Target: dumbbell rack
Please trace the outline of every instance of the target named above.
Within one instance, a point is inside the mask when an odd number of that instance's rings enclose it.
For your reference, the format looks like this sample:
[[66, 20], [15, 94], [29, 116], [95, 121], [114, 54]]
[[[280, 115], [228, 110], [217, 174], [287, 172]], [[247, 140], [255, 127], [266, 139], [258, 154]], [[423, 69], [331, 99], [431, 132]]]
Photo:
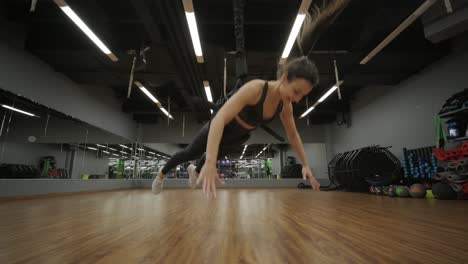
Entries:
[[408, 186], [414, 183], [421, 182], [421, 183], [426, 181], [429, 182], [433, 175], [437, 174], [437, 164], [435, 154], [433, 151], [434, 147], [430, 146], [416, 149], [409, 150], [405, 148], [403, 149], [404, 159], [403, 163], [404, 183], [408, 185]]

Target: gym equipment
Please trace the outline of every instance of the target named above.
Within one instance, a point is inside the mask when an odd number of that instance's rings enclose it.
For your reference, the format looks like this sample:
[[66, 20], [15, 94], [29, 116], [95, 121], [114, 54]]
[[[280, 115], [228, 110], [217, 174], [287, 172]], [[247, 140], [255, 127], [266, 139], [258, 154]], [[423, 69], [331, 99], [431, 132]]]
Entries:
[[306, 184], [302, 183], [299, 183], [297, 187], [301, 189], [311, 189], [312, 188], [311, 185]]
[[342, 189], [346, 191], [363, 192], [369, 192], [369, 186], [386, 186], [400, 181], [401, 177], [401, 168], [399, 160], [389, 151], [387, 147], [373, 146], [363, 148], [350, 151], [336, 155], [329, 164], [328, 169], [330, 182], [337, 186], [336, 189]]
[[119, 158], [116, 162], [115, 177], [117, 179], [123, 179], [124, 177], [124, 160], [120, 159]]
[[281, 175], [282, 178], [302, 178], [302, 165], [296, 163], [296, 158], [291, 156], [290, 156], [288, 157], [287, 158], [287, 165], [282, 168]]
[[467, 117], [457, 117], [447, 121], [448, 137], [448, 139], [455, 139], [460, 137], [464, 137], [466, 136], [466, 132], [467, 124], [465, 118]]
[[409, 193], [412, 196], [410, 197], [419, 198], [424, 198], [426, 195], [426, 188], [421, 184], [414, 184], [410, 186]]
[[263, 178], [271, 178], [271, 159], [265, 159], [264, 164], [262, 170], [262, 174]]
[[370, 186], [369, 188], [369, 192], [377, 195], [384, 195], [385, 193], [385, 187], [379, 186]]
[[55, 157], [51, 156], [45, 156], [40, 159], [40, 162], [39, 167], [41, 172], [41, 176], [45, 178], [49, 177], [54, 178], [56, 177], [56, 162]]
[[408, 187], [406, 186], [396, 186], [395, 189], [395, 194], [399, 197], [408, 197], [410, 196], [410, 192]]
[[27, 179], [40, 178], [40, 172], [33, 166], [28, 165], [10, 164], [4, 164], [0, 165], [0, 178], [5, 179]]
[[464, 89], [464, 90], [453, 95], [448, 99], [447, 99], [439, 113], [441, 116], [446, 115], [450, 112], [457, 110], [466, 108], [468, 105], [468, 89]]
[[438, 166], [433, 151], [434, 147], [430, 146], [416, 149], [409, 150], [403, 147], [404, 160], [403, 161], [403, 168], [404, 182], [409, 185], [413, 183], [420, 182], [429, 182], [432, 177], [437, 173], [437, 168]]
[[429, 199], [433, 199], [434, 197], [432, 190], [426, 190], [426, 198]]
[[449, 184], [445, 183], [437, 183], [432, 186], [432, 192], [434, 196], [434, 198], [444, 200], [450, 200], [457, 199], [457, 194], [452, 188]]

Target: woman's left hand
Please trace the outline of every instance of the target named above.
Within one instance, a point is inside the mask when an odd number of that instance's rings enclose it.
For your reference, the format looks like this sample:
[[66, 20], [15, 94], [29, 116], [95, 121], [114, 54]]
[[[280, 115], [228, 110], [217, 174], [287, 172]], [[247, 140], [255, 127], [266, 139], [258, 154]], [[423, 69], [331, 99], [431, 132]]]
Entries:
[[308, 179], [313, 190], [320, 190], [320, 184], [317, 180], [313, 175], [311, 169], [310, 170], [309, 166], [304, 166], [303, 165], [302, 170], [303, 179], [306, 180]]

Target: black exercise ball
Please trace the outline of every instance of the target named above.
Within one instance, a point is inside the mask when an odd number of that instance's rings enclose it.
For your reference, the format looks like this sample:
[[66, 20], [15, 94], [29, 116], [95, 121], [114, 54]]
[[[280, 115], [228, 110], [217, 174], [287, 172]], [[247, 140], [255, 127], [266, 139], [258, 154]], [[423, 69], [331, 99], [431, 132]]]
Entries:
[[453, 190], [449, 184], [443, 183], [437, 183], [432, 186], [432, 190], [433, 194], [436, 199], [446, 200], [450, 200], [457, 199], [457, 193]]

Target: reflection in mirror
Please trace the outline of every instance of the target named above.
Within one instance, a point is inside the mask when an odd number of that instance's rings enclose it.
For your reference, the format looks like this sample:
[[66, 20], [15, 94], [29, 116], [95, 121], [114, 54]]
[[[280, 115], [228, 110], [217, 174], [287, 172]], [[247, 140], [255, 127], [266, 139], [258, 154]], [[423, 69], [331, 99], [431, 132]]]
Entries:
[[[17, 178], [80, 179], [154, 179], [160, 170], [166, 163], [170, 156], [183, 149], [188, 144], [150, 143], [134, 142], [90, 125], [19, 96], [0, 90], [0, 177], [13, 179]], [[225, 179], [288, 178], [301, 178], [301, 162], [289, 144], [251, 144], [239, 146], [228, 155], [220, 158], [217, 163], [220, 177]], [[326, 178], [327, 167], [318, 167], [326, 163], [325, 144], [304, 144], [304, 150], [316, 177]], [[169, 179], [188, 179], [187, 167], [190, 163], [197, 164], [197, 159], [179, 165], [165, 176]]]
[[129, 140], [82, 122], [76, 119], [38, 104], [26, 98], [5, 91], [0, 89], [0, 116], [1, 120], [0, 133], [0, 178], [13, 179], [108, 179], [149, 178], [154, 176], [158, 168], [164, 165], [168, 155], [154, 149], [148, 148], [138, 143], [133, 143]]

